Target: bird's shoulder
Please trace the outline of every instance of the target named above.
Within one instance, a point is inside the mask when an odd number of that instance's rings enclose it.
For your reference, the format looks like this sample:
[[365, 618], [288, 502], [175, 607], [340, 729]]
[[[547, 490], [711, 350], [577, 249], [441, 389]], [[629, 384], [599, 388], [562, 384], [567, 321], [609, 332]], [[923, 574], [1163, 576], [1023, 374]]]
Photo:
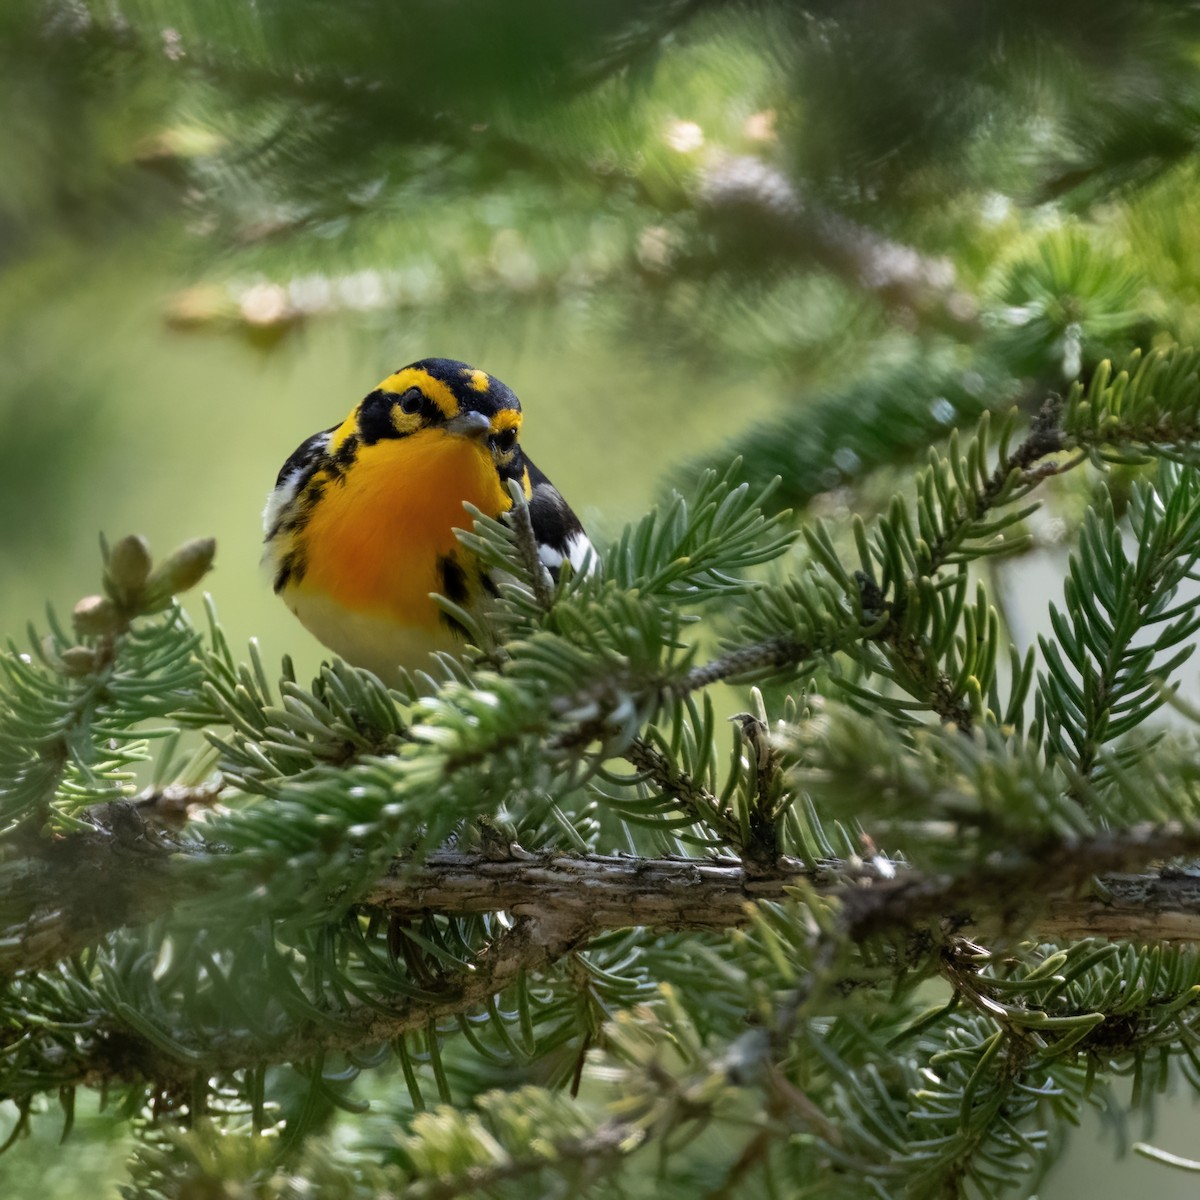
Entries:
[[302, 477], [311, 473], [328, 453], [331, 435], [340, 426], [334, 425], [307, 438], [296, 448], [284, 463], [278, 474], [275, 485], [277, 489], [289, 482], [298, 482]]
[[331, 435], [338, 425], [311, 435], [301, 443], [284, 463], [279, 472], [264, 515], [264, 531], [268, 541], [279, 533], [297, 496], [319, 468], [328, 460]]

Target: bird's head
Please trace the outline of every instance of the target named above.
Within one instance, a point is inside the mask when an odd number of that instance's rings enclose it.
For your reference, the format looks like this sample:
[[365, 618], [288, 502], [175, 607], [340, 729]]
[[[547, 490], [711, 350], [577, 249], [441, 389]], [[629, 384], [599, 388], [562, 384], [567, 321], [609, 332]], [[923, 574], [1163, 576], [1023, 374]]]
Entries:
[[331, 449], [336, 453], [339, 443], [353, 436], [360, 445], [370, 446], [384, 439], [408, 438], [426, 431], [466, 438], [491, 455], [501, 478], [521, 478], [525, 467], [518, 440], [522, 421], [520, 401], [508, 386], [485, 372], [455, 360], [432, 358], [418, 361], [391, 374], [361, 401], [344, 424], [335, 432]]

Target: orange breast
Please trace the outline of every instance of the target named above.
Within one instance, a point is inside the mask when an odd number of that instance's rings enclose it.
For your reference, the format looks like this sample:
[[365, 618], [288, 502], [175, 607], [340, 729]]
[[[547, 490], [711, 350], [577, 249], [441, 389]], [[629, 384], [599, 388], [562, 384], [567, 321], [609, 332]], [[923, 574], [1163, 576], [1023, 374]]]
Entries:
[[472, 440], [435, 430], [424, 430], [409, 436], [362, 446], [343, 483], [330, 482], [302, 533], [307, 570], [298, 589], [319, 591], [354, 612], [389, 617], [400, 624], [437, 629], [441, 611], [429, 600], [429, 592], [444, 590], [438, 562], [442, 556], [463, 552], [451, 530], [471, 526], [462, 503], [469, 502], [491, 517], [511, 507], [487, 448]]

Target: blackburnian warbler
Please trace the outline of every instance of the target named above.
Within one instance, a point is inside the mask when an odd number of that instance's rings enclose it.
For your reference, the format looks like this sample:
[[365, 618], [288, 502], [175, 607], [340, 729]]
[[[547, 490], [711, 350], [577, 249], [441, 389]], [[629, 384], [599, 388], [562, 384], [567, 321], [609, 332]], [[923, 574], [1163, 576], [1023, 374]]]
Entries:
[[471, 526], [464, 502], [498, 519], [513, 505], [505, 481], [520, 481], [542, 562], [554, 575], [565, 561], [576, 570], [587, 569], [592, 551], [582, 525], [556, 489], [525, 455], [518, 441], [523, 417], [519, 400], [505, 384], [482, 371], [449, 359], [425, 359], [398, 370], [368, 394], [340, 424], [307, 438], [284, 463], [264, 513], [266, 556], [276, 593], [319, 640], [350, 663], [370, 669], [386, 682], [394, 681], [400, 668], [428, 668], [431, 652], [460, 650], [466, 630], [431, 598], [436, 592], [472, 613], [484, 611], [497, 586], [473, 554], [457, 540], [453, 529]]

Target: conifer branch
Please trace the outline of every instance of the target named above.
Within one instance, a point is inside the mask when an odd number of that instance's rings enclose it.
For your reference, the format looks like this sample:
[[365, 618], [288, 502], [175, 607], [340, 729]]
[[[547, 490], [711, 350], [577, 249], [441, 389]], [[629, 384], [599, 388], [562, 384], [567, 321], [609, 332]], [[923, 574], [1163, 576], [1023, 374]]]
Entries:
[[526, 972], [534, 972], [570, 954], [580, 943], [585, 934], [567, 918], [553, 917], [520, 920], [475, 957], [471, 971], [446, 975], [431, 981], [420, 998], [374, 997], [371, 1003], [351, 1003], [345, 1009], [327, 1009], [320, 1020], [297, 1021], [280, 1034], [207, 1034], [201, 1046], [189, 1046], [165, 1030], [149, 1030], [150, 1018], [119, 1002], [77, 1032], [76, 1052], [63, 1060], [59, 1085], [149, 1082], [165, 1092], [186, 1092], [197, 1070], [205, 1074], [237, 1071], [248, 1063], [299, 1063], [333, 1052], [351, 1052], [379, 1045], [484, 1006], [488, 1000], [515, 984]]
[[1200, 495], [1194, 475], [1163, 463], [1153, 492], [1142, 482], [1133, 489], [1128, 519], [1139, 550], [1132, 558], [1126, 553], [1111, 502], [1088, 514], [1081, 532], [1079, 549], [1070, 559], [1063, 610], [1052, 604], [1049, 617], [1057, 639], [1039, 638], [1046, 666], [1039, 693], [1049, 746], [1075, 768], [1072, 794], [1080, 797], [1089, 779], [1104, 776], [1103, 746], [1152, 717], [1166, 695], [1159, 681], [1170, 678], [1192, 654], [1200, 615], [1188, 601], [1176, 605], [1177, 591], [1190, 574], [1200, 553]]
[[[981, 422], [980, 433], [962, 458], [954, 435], [947, 456], [935, 455], [921, 481], [917, 516], [920, 539], [903, 507], [896, 504], [879, 529], [877, 547], [863, 554], [862, 568], [852, 576], [864, 627], [857, 640], [866, 643], [865, 665], [885, 668], [905, 691], [922, 702], [945, 723], [970, 733], [975, 721], [966, 691], [972, 680], [992, 670], [985, 658], [979, 671], [962, 669], [949, 673], [941, 659], [956, 646], [954, 640], [936, 636], [936, 630], [952, 619], [957, 625], [961, 609], [951, 619], [918, 590], [949, 567], [961, 568], [967, 542], [993, 538], [1023, 515], [1018, 512], [995, 518], [994, 509], [1015, 504], [1045, 479], [1077, 466], [1083, 456], [1060, 463], [1043, 461], [1065, 447], [1061, 423], [1062, 401], [1053, 395], [1044, 402], [1024, 440], [1009, 454], [1002, 446], [995, 466], [988, 472], [986, 465], [988, 421]], [[851, 577], [833, 559], [832, 549], [818, 531], [809, 535], [810, 547], [849, 584]], [[871, 661], [869, 651], [873, 644], [882, 652], [884, 662]], [[888, 590], [876, 583], [876, 571], [890, 577]], [[903, 558], [905, 575], [901, 576], [892, 560]], [[917, 606], [917, 621], [911, 621], [914, 602]]]
[[947, 260], [930, 259], [911, 247], [893, 241], [804, 195], [799, 186], [779, 169], [754, 156], [726, 157], [709, 168], [702, 181], [697, 207], [712, 226], [725, 233], [745, 257], [789, 255], [798, 260], [813, 260], [856, 286], [874, 293], [888, 306], [931, 314], [961, 335], [977, 333], [978, 302], [958, 286], [953, 268]]
[[[1003, 862], [986, 864], [954, 875], [927, 875], [901, 864], [870, 861], [822, 860], [814, 870], [795, 859], [779, 859], [774, 875], [748, 870], [736, 859], [636, 859], [623, 856], [540, 854], [501, 862], [478, 855], [437, 854], [414, 874], [402, 861], [364, 897], [364, 902], [400, 915], [431, 911], [456, 913], [508, 911], [520, 916], [553, 913], [576, 918], [591, 928], [587, 936], [637, 925], [664, 930], [724, 929], [744, 926], [755, 903], [780, 902], [801, 883], [844, 904], [846, 933], [854, 941], [890, 928], [919, 929], [931, 919], [942, 919], [955, 929], [1007, 927], [1050, 941], [1073, 937], [1200, 940], [1200, 877], [1167, 869], [1146, 874], [1125, 873], [1128, 867], [1200, 852], [1200, 829], [1171, 822], [1044, 842]], [[1098, 876], [1096, 893], [1084, 897], [1079, 889]]]
[[[941, 669], [931, 652], [927, 639], [903, 632], [903, 622], [892, 616], [878, 636], [878, 640], [889, 648], [892, 661], [909, 692], [922, 698], [942, 722], [968, 733], [974, 728], [971, 710], [949, 676]], [[884, 604], [876, 588], [873, 596], [868, 586], [864, 586], [864, 609]]]
[[683, 771], [674, 766], [670, 759], [643, 737], [637, 737], [624, 752], [625, 759], [644, 774], [666, 795], [677, 800], [680, 806], [694, 817], [698, 824], [709, 826], [717, 824], [721, 834], [737, 845], [738, 825], [723, 808], [717, 798]]
[[[1189, 928], [1200, 932], [1200, 912], [1193, 909], [1197, 889], [1190, 885], [1176, 886], [1177, 874], [1130, 876], [1123, 873], [1134, 865], [1200, 853], [1200, 827], [1174, 822], [1098, 832], [1088, 837], [1049, 839], [959, 874], [935, 876], [898, 872], [893, 881], [867, 888], [847, 889], [843, 892], [845, 928], [855, 940], [888, 930], [919, 928], [924, 921], [939, 919], [959, 928], [989, 926], [998, 930], [1031, 928], [1045, 941], [1063, 937], [1062, 927], [1078, 929], [1083, 912], [1097, 921], [1089, 933], [1075, 936], [1122, 938], [1123, 932], [1138, 928], [1144, 936], [1161, 916], [1174, 931]], [[1078, 890], [1099, 875], [1100, 901], [1081, 901]], [[1148, 935], [1159, 939], [1179, 935], [1162, 933]]]
[[[956, 929], [976, 927], [996, 911], [1000, 926], [1032, 927], [1039, 937], [1124, 937], [1200, 941], [1200, 880], [1181, 872], [1127, 873], [1147, 863], [1200, 852], [1200, 829], [1176, 823], [1101, 832], [1090, 837], [1050, 839], [955, 874], [925, 874], [898, 862], [827, 859], [810, 868], [794, 858], [779, 858], [770, 871], [730, 858], [649, 858], [512, 850], [510, 858], [443, 850], [418, 863], [400, 858], [358, 901], [403, 919], [429, 912], [457, 916], [505, 911], [532, 923], [524, 940], [573, 945], [612, 930], [641, 926], [666, 931], [719, 930], [745, 926], [756, 904], [782, 902], [798, 884], [843, 902], [846, 935], [856, 941], [887, 929], [916, 928], [940, 918]], [[134, 806], [112, 805], [114, 832], [70, 839], [48, 855], [23, 891], [13, 888], [6, 902], [7, 925], [0, 933], [0, 974], [27, 973], [77, 953], [115, 929], [145, 924], [202, 893], [198, 871], [174, 871], [171, 860], [179, 848], [139, 823]], [[17, 901], [31, 902], [22, 922], [11, 920]], [[1077, 890], [1099, 876], [1094, 897]]]
[[792, 637], [780, 636], [749, 645], [733, 648], [707, 663], [690, 669], [672, 688], [675, 693], [681, 695], [708, 687], [714, 684], [767, 669], [776, 670], [802, 663], [814, 653], [813, 648]]
[[972, 525], [982, 522], [1002, 499], [1011, 504], [1014, 490], [1030, 487], [1076, 466], [1082, 459], [1074, 459], [1062, 464], [1045, 464], [1040, 461], [1061, 451], [1065, 444], [1061, 423], [1063, 403], [1060, 397], [1052, 395], [1044, 400], [1033, 421], [1029, 433], [1009, 456], [1003, 454], [983, 487], [961, 498], [961, 507], [939, 537], [930, 547], [926, 574], [934, 575], [945, 565], [948, 557], [970, 535]]
[[1076, 937], [1200, 941], [1200, 880], [1182, 873], [1135, 876], [1114, 873], [1100, 880], [1100, 897], [1082, 898], [1074, 893], [1095, 870], [1200, 850], [1200, 830], [1166, 826], [1113, 832], [1043, 847], [1009, 863], [937, 878], [873, 863], [826, 862], [813, 871], [795, 860], [781, 861], [775, 877], [747, 873], [737, 860], [642, 860], [613, 856], [527, 855], [507, 861], [443, 851], [415, 872], [402, 863], [363, 898], [402, 919], [431, 909], [459, 914], [509, 911], [516, 924], [478, 955], [471, 973], [452, 973], [432, 981], [420, 998], [375, 996], [370, 1003], [329, 1010], [322, 1022], [302, 1021], [276, 1036], [212, 1035], [200, 1046], [166, 1052], [162, 1038], [150, 1039], [122, 1019], [122, 1013], [98, 1014], [78, 1052], [63, 1063], [70, 1073], [61, 1084], [147, 1081], [167, 1088], [184, 1086], [194, 1072], [232, 1071], [247, 1063], [301, 1062], [319, 1053], [359, 1051], [479, 1008], [526, 973], [546, 969], [605, 931], [637, 925], [666, 930], [719, 930], [749, 925], [757, 903], [782, 901], [801, 884], [842, 902], [841, 932], [854, 942], [904, 930], [916, 936], [909, 949], [916, 959], [930, 952], [929, 922], [941, 923], [943, 938], [975, 928], [1052, 940]]
[[25, 852], [18, 869], [0, 861], [4, 885], [0, 902], [0, 977], [39, 970], [84, 951], [118, 928], [144, 925], [194, 893], [171, 867], [170, 858], [181, 847], [162, 830], [152, 808], [133, 800], [98, 806], [88, 814], [93, 827], [67, 838], [47, 839], [31, 832], [9, 846], [12, 850]]

